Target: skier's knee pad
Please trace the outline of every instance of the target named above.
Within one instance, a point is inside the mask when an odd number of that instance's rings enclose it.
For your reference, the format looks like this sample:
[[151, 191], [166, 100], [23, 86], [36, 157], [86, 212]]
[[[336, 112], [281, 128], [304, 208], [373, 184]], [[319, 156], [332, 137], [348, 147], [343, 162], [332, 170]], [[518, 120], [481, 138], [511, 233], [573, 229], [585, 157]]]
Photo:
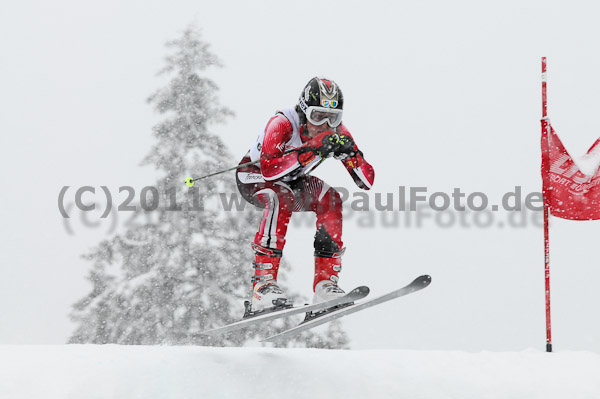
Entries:
[[315, 249], [314, 256], [318, 257], [335, 258], [341, 257], [345, 251], [345, 248], [341, 248], [335, 240], [331, 236], [322, 225], [317, 231], [315, 235], [314, 246]]

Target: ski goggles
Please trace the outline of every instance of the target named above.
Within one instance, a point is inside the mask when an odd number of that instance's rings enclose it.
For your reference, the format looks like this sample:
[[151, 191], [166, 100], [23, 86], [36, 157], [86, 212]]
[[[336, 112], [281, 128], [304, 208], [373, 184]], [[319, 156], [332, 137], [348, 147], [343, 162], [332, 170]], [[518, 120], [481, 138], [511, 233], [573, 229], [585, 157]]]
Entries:
[[342, 110], [315, 106], [311, 106], [307, 108], [306, 115], [309, 122], [314, 125], [320, 126], [327, 122], [330, 127], [335, 127], [339, 126], [342, 120]]

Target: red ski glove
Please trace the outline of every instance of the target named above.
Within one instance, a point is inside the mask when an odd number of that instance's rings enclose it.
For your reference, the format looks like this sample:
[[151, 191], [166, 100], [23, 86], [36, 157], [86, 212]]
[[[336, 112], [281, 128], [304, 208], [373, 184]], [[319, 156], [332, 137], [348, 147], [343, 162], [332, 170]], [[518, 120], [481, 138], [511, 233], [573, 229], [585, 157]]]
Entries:
[[338, 146], [334, 152], [334, 156], [336, 159], [344, 161], [345, 164], [351, 168], [356, 168], [361, 166], [364, 161], [361, 151], [357, 147], [354, 141], [351, 136], [339, 135]]
[[314, 160], [316, 155], [318, 155], [322, 158], [326, 158], [333, 155], [338, 147], [339, 135], [331, 131], [326, 131], [311, 139], [303, 146], [299, 148], [298, 155], [298, 162], [303, 166], [305, 166]]

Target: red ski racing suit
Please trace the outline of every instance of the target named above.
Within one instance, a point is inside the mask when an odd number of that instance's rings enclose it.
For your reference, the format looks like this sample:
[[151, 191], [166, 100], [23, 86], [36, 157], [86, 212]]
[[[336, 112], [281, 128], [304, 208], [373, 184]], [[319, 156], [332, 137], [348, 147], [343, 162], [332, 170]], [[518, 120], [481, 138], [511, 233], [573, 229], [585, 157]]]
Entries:
[[[315, 278], [313, 288], [319, 281], [327, 279], [337, 282], [337, 276], [341, 268], [341, 257], [343, 253], [342, 230], [342, 203], [339, 193], [320, 179], [308, 174], [324, 160], [318, 152], [312, 151], [321, 138], [333, 134], [350, 142], [354, 150], [351, 157], [347, 157], [341, 161], [360, 189], [369, 190], [374, 182], [374, 169], [362, 156], [349, 132], [343, 124], [315, 138], [308, 137], [305, 125], [301, 125], [298, 114], [294, 108], [278, 111], [270, 120], [240, 164], [261, 160], [256, 164], [238, 170], [236, 176], [238, 188], [245, 200], [264, 210], [261, 222], [252, 245], [256, 253], [254, 284], [263, 278], [276, 280], [279, 263], [285, 243], [285, 237], [292, 212], [312, 211], [316, 213], [316, 232], [314, 241], [315, 257]], [[269, 268], [260, 268], [260, 264], [268, 264]], [[301, 150], [289, 152], [295, 149]]]

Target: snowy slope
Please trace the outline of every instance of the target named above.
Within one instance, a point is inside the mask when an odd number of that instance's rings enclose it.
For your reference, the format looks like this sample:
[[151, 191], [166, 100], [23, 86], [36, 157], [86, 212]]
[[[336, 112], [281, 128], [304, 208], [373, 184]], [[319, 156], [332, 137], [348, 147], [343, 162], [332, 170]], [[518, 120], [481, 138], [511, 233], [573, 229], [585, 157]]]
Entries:
[[588, 352], [561, 352], [549, 354], [535, 351], [497, 353], [491, 352], [472, 353], [433, 351], [339, 351], [294, 349], [113, 346], [70, 345], [66, 346], [0, 346], [0, 399], [107, 398], [161, 398], [342, 398], [346, 399], [389, 398], [600, 398], [600, 354]]

